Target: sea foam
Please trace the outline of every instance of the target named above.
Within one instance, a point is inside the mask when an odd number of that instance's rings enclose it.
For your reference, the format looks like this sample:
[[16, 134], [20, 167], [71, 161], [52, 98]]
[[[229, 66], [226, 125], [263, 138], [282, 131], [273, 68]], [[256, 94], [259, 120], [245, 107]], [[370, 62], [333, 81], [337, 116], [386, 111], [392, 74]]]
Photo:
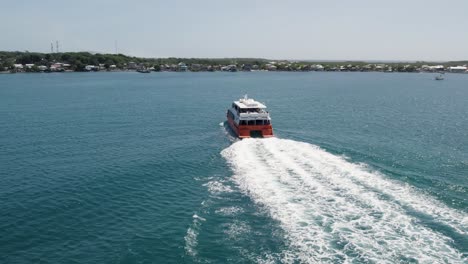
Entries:
[[416, 190], [410, 186], [394, 181], [362, 164], [354, 164], [344, 158], [331, 154], [316, 146], [307, 143], [275, 138], [268, 139], [246, 139], [233, 144], [221, 152], [234, 172], [233, 179], [242, 191], [267, 210], [271, 217], [278, 221], [286, 234], [285, 238], [289, 243], [289, 251], [282, 254], [282, 262], [304, 262], [308, 263], [327, 262], [369, 262], [388, 263], [417, 261], [421, 263], [463, 263], [462, 254], [453, 244], [450, 238], [428, 227], [415, 215], [419, 214], [462, 235], [467, 235], [467, 214], [450, 208], [435, 199]]

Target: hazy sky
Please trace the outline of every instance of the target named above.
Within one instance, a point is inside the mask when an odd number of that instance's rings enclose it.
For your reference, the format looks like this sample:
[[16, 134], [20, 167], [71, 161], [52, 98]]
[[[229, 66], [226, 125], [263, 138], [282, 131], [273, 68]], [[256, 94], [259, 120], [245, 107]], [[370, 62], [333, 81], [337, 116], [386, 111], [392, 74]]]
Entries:
[[102, 0], [59, 1], [51, 0], [0, 0], [0, 50], [9, 50], [50, 52], [50, 43], [59, 40], [61, 51], [88, 51], [114, 53], [116, 41], [118, 53], [149, 57], [253, 57], [279, 59], [373, 60], [468, 60], [468, 0], [393, 0], [389, 1], [371, 0], [327, 0], [282, 1], [228, 0], [164, 1], [136, 0], [132, 1]]

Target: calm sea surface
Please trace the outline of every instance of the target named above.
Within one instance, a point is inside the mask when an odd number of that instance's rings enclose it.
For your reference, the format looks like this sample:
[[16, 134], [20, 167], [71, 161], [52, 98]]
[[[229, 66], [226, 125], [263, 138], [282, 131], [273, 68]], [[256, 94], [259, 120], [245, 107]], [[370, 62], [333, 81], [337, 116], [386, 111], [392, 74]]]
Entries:
[[[468, 250], [468, 75], [447, 74], [445, 81], [434, 81], [431, 74], [375, 73], [223, 73], [114, 73], [0, 74], [0, 263], [362, 263], [467, 263]], [[224, 124], [227, 106], [246, 93], [269, 106], [277, 138], [236, 141], [227, 131]]]

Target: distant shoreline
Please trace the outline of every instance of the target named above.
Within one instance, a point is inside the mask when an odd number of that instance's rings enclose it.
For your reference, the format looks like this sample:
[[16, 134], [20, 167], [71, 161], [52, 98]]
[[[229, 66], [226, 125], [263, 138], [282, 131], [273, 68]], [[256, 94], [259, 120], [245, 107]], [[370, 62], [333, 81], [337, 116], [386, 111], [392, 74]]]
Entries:
[[[315, 73], [313, 72], [322, 73], [383, 73], [387, 74], [396, 73], [404, 73], [415, 74], [419, 73], [436, 74], [468, 74], [468, 72], [435, 72], [423, 71], [403, 72], [391, 71], [393, 72], [377, 71], [279, 71], [257, 70], [250, 71], [242, 71], [232, 72], [233, 74], [238, 73], [254, 73], [258, 72], [267, 73]], [[0, 75], [14, 75], [18, 74], [22, 75], [37, 74], [62, 74], [91, 73], [89, 74], [96, 73], [138, 73], [138, 71], [132, 70], [120, 70], [108, 71], [104, 70], [102, 71], [91, 71], [87, 72], [77, 71], [50, 72], [18, 72], [0, 71]], [[227, 71], [172, 71], [151, 71], [150, 73], [158, 74], [159, 73], [182, 73], [180, 74], [189, 73], [227, 73]]]
[[0, 72], [20, 73], [25, 72], [79, 72], [112, 71], [138, 71], [144, 73], [153, 71], [182, 72], [213, 72], [218, 71], [233, 72], [242, 71], [246, 72], [253, 71], [309, 72], [314, 71], [339, 72], [399, 72], [468, 73], [468, 61], [457, 61], [441, 63], [431, 62], [415, 62], [411, 63], [393, 62], [388, 63], [357, 61], [321, 61], [270, 60], [255, 58], [230, 58], [218, 59], [196, 58], [144, 58], [132, 57], [121, 54], [94, 54], [86, 52], [45, 53], [12, 52], [0, 51]]

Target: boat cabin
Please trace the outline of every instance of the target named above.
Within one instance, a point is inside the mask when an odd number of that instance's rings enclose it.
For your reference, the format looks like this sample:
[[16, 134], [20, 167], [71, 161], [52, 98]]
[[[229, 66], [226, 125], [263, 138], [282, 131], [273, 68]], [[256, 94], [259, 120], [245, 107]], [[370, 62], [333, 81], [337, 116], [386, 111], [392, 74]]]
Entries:
[[266, 119], [258, 119], [254, 120], [239, 120], [239, 125], [246, 125], [250, 126], [261, 125], [269, 125], [271, 124], [270, 120]]
[[251, 137], [259, 137], [257, 136], [266, 137], [273, 136], [273, 133], [271, 123], [271, 119], [265, 105], [252, 99], [246, 97], [233, 102], [230, 109], [228, 109], [227, 114], [228, 122], [232, 128], [240, 138]]
[[252, 99], [243, 98], [238, 101], [234, 101], [232, 105], [232, 106], [237, 112], [238, 113], [264, 113], [266, 108], [266, 106]]
[[237, 124], [241, 126], [260, 126], [271, 125], [271, 121], [269, 115], [269, 114], [266, 110], [266, 106], [252, 99], [243, 98], [238, 101], [233, 101], [231, 111], [231, 118], [236, 121]]

